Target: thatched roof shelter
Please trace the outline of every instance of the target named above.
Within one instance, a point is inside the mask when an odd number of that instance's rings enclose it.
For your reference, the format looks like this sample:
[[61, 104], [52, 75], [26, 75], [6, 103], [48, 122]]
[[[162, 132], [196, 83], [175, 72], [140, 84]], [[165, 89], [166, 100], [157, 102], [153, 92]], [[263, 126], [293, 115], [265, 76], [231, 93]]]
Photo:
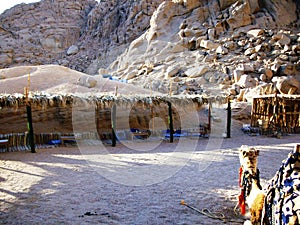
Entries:
[[[101, 138], [106, 137], [111, 133], [112, 108], [114, 104], [117, 109], [118, 130], [129, 130], [129, 128], [150, 129], [154, 122], [149, 123], [154, 119], [160, 119], [160, 122], [156, 122], [162, 127], [155, 125], [157, 130], [163, 127], [166, 129], [168, 124], [168, 108], [171, 102], [174, 121], [174, 128], [179, 128], [184, 127], [183, 121], [194, 127], [199, 125], [199, 121], [196, 122], [192, 120], [193, 114], [197, 113], [202, 107], [215, 103], [223, 104], [227, 102], [227, 97], [223, 96], [219, 97], [210, 97], [198, 95], [188, 96], [150, 95], [99, 95], [69, 94], [67, 95], [39, 93], [30, 93], [28, 100], [23, 94], [0, 94], [0, 122], [1, 124], [0, 135], [18, 133], [23, 135], [17, 135], [24, 139], [24, 135], [27, 131], [26, 104], [31, 104], [34, 131], [36, 135], [45, 134], [42, 138], [36, 137], [38, 139], [50, 139], [55, 134], [85, 133], [95, 128], [95, 130]], [[207, 118], [204, 122], [207, 123]], [[18, 137], [17, 142], [20, 142]], [[44, 138], [46, 136], [50, 138]]]
[[[227, 96], [213, 96], [191, 95], [183, 96], [155, 95], [151, 96], [147, 95], [121, 95], [117, 96], [109, 95], [93, 95], [87, 96], [83, 94], [74, 95], [70, 94], [66, 95], [58, 95], [42, 94], [38, 94], [31, 94], [28, 99], [29, 103], [34, 106], [51, 107], [63, 107], [74, 104], [84, 101], [86, 102], [95, 104], [99, 107], [105, 107], [111, 103], [122, 104], [129, 104], [137, 102], [142, 102], [147, 104], [152, 103], [157, 103], [176, 102], [182, 104], [190, 104], [191, 102], [199, 104], [218, 103], [227, 103]], [[27, 101], [25, 95], [19, 94], [13, 94], [15, 95], [7, 94], [0, 94], [0, 108], [16, 108], [21, 107], [26, 105]]]
[[[74, 115], [74, 107], [82, 112], [96, 108], [96, 109], [100, 114], [106, 111], [109, 115], [113, 104], [117, 105], [119, 110], [133, 110], [136, 115], [139, 114], [144, 118], [150, 109], [156, 116], [160, 116], [167, 109], [164, 109], [167, 103], [172, 103], [172, 107], [177, 110], [182, 110], [186, 113], [200, 109], [204, 105], [215, 103], [226, 103], [228, 98], [224, 96], [210, 97], [198, 95], [184, 96], [154, 95], [150, 96], [144, 95], [95, 95], [91, 96], [81, 95], [75, 95], [71, 94], [65, 95], [35, 94], [31, 94], [28, 99], [28, 103], [32, 106], [33, 114], [33, 121], [38, 127], [44, 127], [37, 125], [40, 121], [41, 124], [47, 121], [53, 123], [53, 127], [61, 127], [63, 131], [72, 132], [72, 112]], [[6, 119], [5, 123], [10, 124], [9, 128], [24, 116], [25, 108], [27, 101], [26, 97], [22, 94], [8, 95], [9, 94], [0, 95], [0, 122]], [[15, 127], [10, 132], [16, 131], [17, 132], [22, 132]], [[37, 130], [37, 132], [46, 132], [43, 130]], [[111, 119], [108, 116], [104, 121]], [[1, 130], [0, 133], [4, 133], [6, 131]], [[55, 121], [59, 123], [55, 125]]]

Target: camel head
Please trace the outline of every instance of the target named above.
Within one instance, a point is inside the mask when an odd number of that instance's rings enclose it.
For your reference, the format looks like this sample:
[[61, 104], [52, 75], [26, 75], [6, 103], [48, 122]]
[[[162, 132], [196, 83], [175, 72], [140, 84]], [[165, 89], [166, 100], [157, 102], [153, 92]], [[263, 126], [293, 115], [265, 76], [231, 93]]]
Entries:
[[241, 167], [242, 167], [244, 172], [246, 171], [250, 173], [249, 174], [253, 175], [256, 174], [257, 170], [257, 157], [259, 154], [259, 150], [256, 149], [252, 147], [250, 147], [246, 145], [243, 145], [240, 147], [239, 156]]

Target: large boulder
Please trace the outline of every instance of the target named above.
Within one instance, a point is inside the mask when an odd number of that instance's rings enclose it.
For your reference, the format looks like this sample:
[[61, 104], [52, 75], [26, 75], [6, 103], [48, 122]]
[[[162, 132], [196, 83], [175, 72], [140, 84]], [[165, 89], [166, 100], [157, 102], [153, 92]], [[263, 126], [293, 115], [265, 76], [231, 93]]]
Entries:
[[13, 59], [13, 54], [11, 53], [4, 53], [0, 54], [0, 68], [3, 68], [2, 65], [8, 65], [12, 63]]
[[252, 88], [257, 86], [258, 85], [258, 81], [255, 79], [250, 75], [244, 74], [243, 76], [242, 74], [238, 82], [236, 83], [242, 88]]
[[91, 76], [88, 76], [85, 75], [81, 76], [78, 80], [78, 84], [84, 87], [91, 88], [95, 87], [97, 84], [97, 80]]
[[230, 16], [226, 21], [231, 30], [249, 25], [252, 21], [251, 16], [251, 9], [249, 4], [248, 1], [243, 2], [239, 1], [236, 1], [230, 8]]
[[294, 77], [292, 76], [283, 76], [281, 77], [274, 77], [272, 80], [276, 85], [277, 90], [282, 94], [295, 94], [300, 93], [300, 81]]
[[201, 40], [200, 45], [200, 47], [202, 47], [209, 50], [215, 50], [221, 45], [210, 40]]

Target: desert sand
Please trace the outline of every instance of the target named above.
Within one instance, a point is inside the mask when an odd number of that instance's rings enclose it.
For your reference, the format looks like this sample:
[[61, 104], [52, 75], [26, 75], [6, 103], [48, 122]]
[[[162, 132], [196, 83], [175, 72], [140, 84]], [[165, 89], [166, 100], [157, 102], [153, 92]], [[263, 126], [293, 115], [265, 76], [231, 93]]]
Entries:
[[[135, 181], [142, 181], [149, 175], [138, 173], [139, 169], [151, 164], [151, 168], [172, 168], [171, 165], [162, 165], [165, 161], [159, 157], [165, 153], [165, 157], [178, 157], [180, 153], [175, 151], [180, 142], [185, 144], [196, 140], [188, 138], [183, 138], [172, 143], [164, 141], [154, 151], [150, 149], [142, 151], [147, 144], [152, 144], [153, 140], [134, 142], [135, 149], [129, 149], [124, 145], [118, 143], [116, 147], [105, 146], [108, 155], [115, 158], [115, 165], [109, 167], [111, 174], [118, 173], [115, 177], [120, 176], [120, 183], [102, 172], [107, 168], [98, 169], [97, 165], [105, 165], [106, 162], [92, 164], [85, 156], [86, 152], [93, 147], [75, 146], [40, 149], [35, 154], [28, 152], [9, 152], [0, 154], [0, 197], [1, 201], [0, 212], [0, 218], [1, 224], [125, 224], [187, 224], [242, 224], [244, 218], [234, 213], [234, 209], [239, 191], [238, 184], [238, 170], [239, 166], [238, 149], [243, 144], [254, 146], [261, 150], [258, 162], [262, 184], [266, 184], [267, 180], [271, 179], [289, 153], [300, 140], [299, 135], [292, 135], [284, 136], [280, 139], [262, 136], [251, 137], [241, 132], [238, 126], [233, 126], [232, 138], [224, 138], [219, 148], [207, 150], [208, 139], [200, 138], [187, 161], [165, 178], [163, 169], [159, 172], [152, 174], [152, 184], [146, 185], [148, 181], [137, 183]], [[180, 204], [181, 200], [200, 210], [209, 210], [219, 217], [223, 214], [225, 219], [214, 219]], [[104, 162], [107, 156], [103, 154]], [[125, 186], [124, 182], [129, 181]], [[166, 162], [176, 162], [171, 160]]]
[[[117, 86], [118, 88], [118, 94], [149, 94], [151, 91], [142, 88], [114, 80], [110, 80], [99, 75], [97, 76], [91, 76], [62, 66], [54, 65], [41, 65], [39, 66], [22, 66], [5, 69], [0, 69], [0, 94], [5, 94], [24, 93], [24, 87], [28, 87], [28, 78], [30, 74], [30, 81], [29, 90], [35, 93], [39, 93], [43, 92], [51, 94], [70, 94], [68, 93], [89, 95], [94, 94], [114, 94]], [[89, 88], [83, 85], [80, 85], [78, 80], [82, 77], [90, 77], [97, 81], [96, 87]]]

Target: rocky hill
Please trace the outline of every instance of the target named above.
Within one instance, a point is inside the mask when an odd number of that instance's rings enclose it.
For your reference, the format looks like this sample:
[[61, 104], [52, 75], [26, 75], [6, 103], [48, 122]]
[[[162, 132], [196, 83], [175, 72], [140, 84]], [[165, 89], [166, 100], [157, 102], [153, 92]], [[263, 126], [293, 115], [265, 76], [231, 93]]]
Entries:
[[159, 0], [155, 1], [115, 0], [108, 1], [102, 0], [98, 3], [92, 0], [67, 1], [61, 0], [43, 0], [37, 3], [18, 5], [0, 15], [0, 64], [2, 68], [23, 65], [58, 64], [90, 74], [112, 75], [117, 79], [125, 79], [129, 82], [157, 91], [166, 93], [171, 90], [174, 94], [217, 93], [229, 94], [240, 100], [245, 100], [254, 93], [272, 93], [277, 92], [295, 94], [300, 93], [300, 2], [293, 0], [282, 1], [276, 0], [210, 0]]
[[[138, 37], [149, 27], [149, 23], [151, 16], [158, 6], [163, 1], [101, 1], [98, 3], [93, 0], [65, 1], [66, 0], [43, 0], [36, 3], [18, 5], [4, 12], [0, 17], [0, 40], [1, 44], [0, 53], [0, 66], [3, 68], [20, 65], [60, 64], [82, 72], [87, 72], [96, 73], [98, 64], [104, 66], [108, 66], [134, 39]], [[94, 60], [97, 62], [95, 68], [91, 65]]]

